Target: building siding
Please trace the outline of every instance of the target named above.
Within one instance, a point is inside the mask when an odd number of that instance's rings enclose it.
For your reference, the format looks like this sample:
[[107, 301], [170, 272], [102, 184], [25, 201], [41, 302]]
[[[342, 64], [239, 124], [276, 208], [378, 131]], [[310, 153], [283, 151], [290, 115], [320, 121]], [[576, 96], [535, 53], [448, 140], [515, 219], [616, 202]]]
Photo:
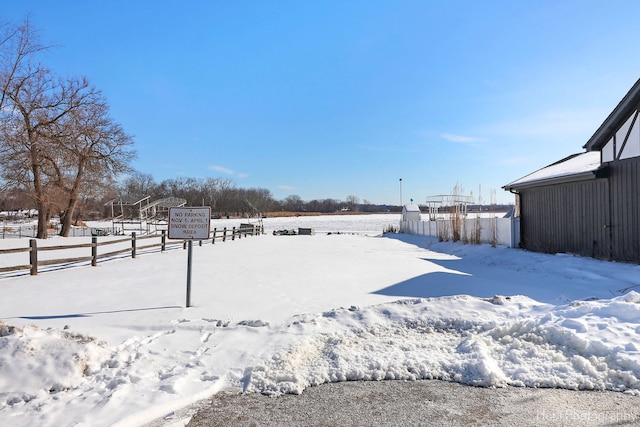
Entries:
[[640, 157], [610, 162], [608, 178], [524, 189], [520, 193], [521, 215], [521, 247], [534, 251], [552, 253], [564, 252], [604, 259], [628, 262], [640, 263]]
[[609, 180], [611, 196], [611, 238], [612, 242], [611, 249], [611, 259], [622, 261], [640, 262], [640, 198], [639, 194], [640, 188], [640, 158], [634, 158], [610, 163], [610, 173]]
[[609, 219], [608, 204], [609, 192], [606, 178], [573, 183], [532, 188], [524, 190], [520, 193], [521, 213], [521, 246], [528, 250], [551, 253], [561, 252], [606, 259], [610, 258], [610, 241], [608, 229]]

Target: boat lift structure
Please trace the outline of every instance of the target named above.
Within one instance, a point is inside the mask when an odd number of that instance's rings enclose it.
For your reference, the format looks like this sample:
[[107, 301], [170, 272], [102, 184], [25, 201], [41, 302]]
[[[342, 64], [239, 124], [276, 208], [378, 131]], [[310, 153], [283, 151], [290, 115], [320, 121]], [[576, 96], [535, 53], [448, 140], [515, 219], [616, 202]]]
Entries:
[[154, 233], [159, 230], [166, 229], [169, 208], [174, 207], [181, 207], [186, 205], [187, 201], [184, 199], [176, 197], [169, 197], [160, 199], [150, 202], [150, 195], [138, 200], [126, 200], [122, 198], [117, 198], [105, 203], [105, 206], [111, 206], [111, 211], [113, 234], [125, 234], [132, 231], [143, 233]]
[[455, 194], [451, 195], [440, 195], [428, 196], [426, 199], [426, 203], [428, 208], [429, 220], [433, 221], [437, 219], [443, 219], [448, 215], [454, 214], [463, 218], [467, 216], [468, 210], [468, 206], [474, 204], [474, 200], [472, 196], [467, 196]]

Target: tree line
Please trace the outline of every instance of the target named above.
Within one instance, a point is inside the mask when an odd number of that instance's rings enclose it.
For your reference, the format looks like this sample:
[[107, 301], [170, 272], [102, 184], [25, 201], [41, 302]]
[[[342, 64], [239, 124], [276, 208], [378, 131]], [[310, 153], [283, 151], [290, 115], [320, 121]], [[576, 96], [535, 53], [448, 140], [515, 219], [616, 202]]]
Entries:
[[[132, 204], [149, 196], [149, 202], [170, 197], [183, 198], [188, 206], [211, 206], [212, 214], [222, 217], [228, 216], [251, 217], [285, 211], [297, 213], [314, 212], [320, 213], [353, 212], [400, 212], [400, 206], [376, 205], [365, 200], [361, 202], [357, 196], [349, 196], [344, 200], [330, 199], [314, 199], [307, 202], [297, 195], [291, 195], [281, 200], [275, 199], [269, 189], [261, 188], [239, 188], [229, 179], [212, 177], [202, 178], [179, 177], [156, 182], [150, 174], [134, 171], [111, 187], [95, 193], [83, 193], [75, 207], [72, 224], [85, 220], [93, 220], [111, 218], [111, 201], [117, 207], [119, 201]], [[0, 203], [0, 211], [15, 212], [22, 210], [31, 205], [32, 201], [29, 193], [17, 190], [3, 191]], [[125, 216], [135, 218], [138, 214], [134, 205], [124, 211]]]
[[152, 201], [168, 197], [178, 197], [186, 200], [187, 206], [211, 206], [212, 213], [222, 216], [254, 216], [272, 212], [284, 211], [291, 212], [310, 212], [329, 213], [350, 211], [373, 212], [392, 210], [399, 210], [399, 207], [390, 207], [383, 205], [375, 205], [365, 200], [361, 202], [357, 196], [350, 195], [345, 200], [327, 199], [316, 199], [309, 201], [304, 201], [299, 195], [291, 195], [282, 200], [276, 200], [269, 189], [261, 188], [239, 188], [229, 179], [212, 177], [202, 178], [192, 178], [184, 177], [168, 179], [158, 183], [153, 179], [152, 175], [139, 172], [134, 172], [125, 178], [118, 187], [118, 195], [125, 201], [132, 202], [148, 196]]

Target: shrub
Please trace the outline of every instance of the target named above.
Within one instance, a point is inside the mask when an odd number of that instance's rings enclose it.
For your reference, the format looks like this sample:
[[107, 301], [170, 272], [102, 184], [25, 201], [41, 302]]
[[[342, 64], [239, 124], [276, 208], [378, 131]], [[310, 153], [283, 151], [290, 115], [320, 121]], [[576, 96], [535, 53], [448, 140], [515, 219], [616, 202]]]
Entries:
[[386, 226], [383, 231], [383, 234], [392, 233], [396, 233], [398, 232], [398, 228], [395, 226], [390, 224]]

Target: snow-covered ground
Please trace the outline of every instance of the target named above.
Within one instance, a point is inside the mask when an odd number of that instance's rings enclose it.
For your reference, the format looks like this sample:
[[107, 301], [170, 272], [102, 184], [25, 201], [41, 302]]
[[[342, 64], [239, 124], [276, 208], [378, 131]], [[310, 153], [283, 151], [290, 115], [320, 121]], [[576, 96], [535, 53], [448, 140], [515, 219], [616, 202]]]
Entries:
[[[385, 226], [398, 224], [398, 215], [265, 218], [266, 235], [212, 245], [194, 246], [191, 299], [192, 307], [186, 309], [186, 252], [181, 249], [100, 263], [96, 268], [84, 265], [26, 276], [0, 278], [0, 426], [54, 426], [143, 425], [230, 385], [265, 393], [301, 393], [305, 387], [330, 381], [437, 378], [484, 386], [518, 386], [616, 390], [640, 395], [640, 292], [640, 266], [563, 255], [546, 255], [499, 247], [441, 243], [429, 238], [405, 235], [380, 235]], [[273, 236], [272, 229], [315, 228], [314, 236]], [[219, 220], [237, 226], [240, 220]]]

